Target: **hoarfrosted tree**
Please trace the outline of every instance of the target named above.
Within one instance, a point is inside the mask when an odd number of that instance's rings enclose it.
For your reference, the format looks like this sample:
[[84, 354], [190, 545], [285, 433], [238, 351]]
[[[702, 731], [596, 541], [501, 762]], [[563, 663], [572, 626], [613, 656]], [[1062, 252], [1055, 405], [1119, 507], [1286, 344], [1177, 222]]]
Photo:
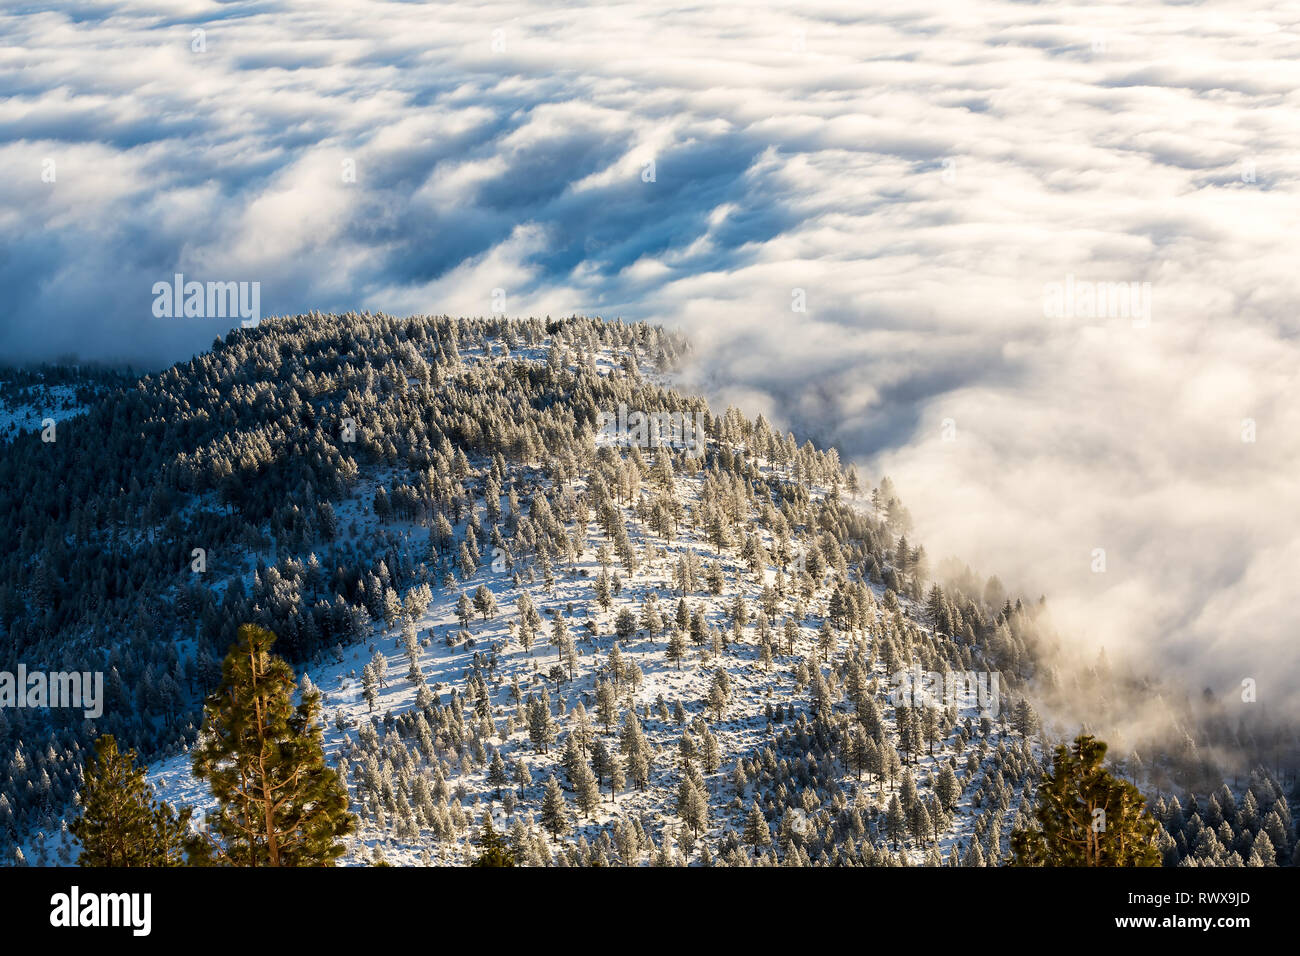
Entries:
[[744, 843], [752, 848], [754, 854], [756, 855], [765, 847], [771, 845], [771, 834], [766, 820], [756, 801], [752, 801], [744, 825], [743, 837]]
[[611, 647], [608, 658], [608, 671], [616, 692], [620, 689], [624, 671], [623, 655], [620, 647], [618, 643], [614, 642]]
[[[611, 802], [617, 802], [617, 794], [626, 786], [626, 777], [621, 761], [607, 751], [602, 759], [606, 762], [607, 769], [606, 774], [609, 780]], [[604, 748], [603, 742], [599, 742], [602, 748]]]
[[527, 763], [522, 757], [515, 760], [513, 778], [515, 783], [519, 790], [519, 795], [522, 798], [526, 789], [531, 785], [532, 779], [530, 771]]
[[456, 604], [456, 615], [463, 628], [468, 626], [473, 618], [474, 612], [473, 602], [465, 592], [461, 592]]
[[615, 632], [620, 639], [626, 640], [630, 638], [636, 633], [637, 627], [636, 619], [631, 610], [626, 606], [621, 608], [616, 616], [615, 628]]
[[690, 774], [684, 774], [678, 786], [676, 802], [677, 813], [683, 824], [696, 836], [706, 826], [708, 817], [708, 803], [706, 795]]
[[892, 794], [886, 810], [885, 817], [886, 832], [894, 849], [897, 850], [899, 842], [905, 837], [906, 816], [897, 794]]
[[935, 786], [935, 792], [942, 806], [949, 811], [955, 809], [960, 793], [960, 786], [956, 776], [950, 765], [945, 762], [940, 771]]
[[620, 741], [620, 750], [625, 755], [627, 775], [637, 789], [645, 789], [649, 780], [652, 759], [649, 746], [635, 712], [630, 710], [626, 715]]
[[580, 700], [575, 706], [571, 714], [572, 725], [571, 734], [582, 754], [586, 758], [595, 739], [595, 734], [584, 704]]
[[565, 639], [568, 635], [568, 630], [565, 621], [557, 614], [552, 622], [550, 638], [551, 645], [556, 649], [558, 658], [561, 654]]
[[1015, 731], [1025, 737], [1029, 736], [1034, 733], [1037, 727], [1037, 718], [1027, 699], [1020, 697], [1015, 706], [1012, 721], [1012, 726]]
[[707, 700], [708, 708], [714, 712], [716, 720], [720, 720], [730, 700], [731, 693], [730, 680], [724, 668], [717, 668], [713, 675]]
[[552, 715], [549, 697], [544, 690], [541, 697], [530, 697], [526, 705], [528, 734], [531, 742], [538, 753], [547, 753], [551, 744], [556, 739], [558, 728]]
[[388, 664], [387, 659], [382, 652], [376, 650], [371, 658], [370, 663], [374, 677], [379, 688], [387, 688], [387, 672]]
[[559, 761], [561, 766], [564, 770], [571, 786], [576, 785], [575, 780], [580, 768], [586, 761], [574, 735], [570, 734], [566, 737]]
[[[424, 680], [423, 673], [420, 662], [420, 648], [417, 636], [414, 628], [408, 624], [403, 631], [403, 649], [408, 661], [407, 679], [414, 684], [421, 684]], [[308, 678], [304, 677], [304, 689]]]
[[595, 688], [597, 715], [599, 722], [604, 725], [605, 732], [609, 733], [618, 716], [617, 693], [612, 683], [602, 679], [598, 679]]
[[903, 768], [903, 765], [897, 750], [892, 744], [886, 743], [881, 752], [881, 776], [887, 779], [892, 790]]
[[553, 776], [548, 779], [542, 802], [540, 821], [544, 829], [551, 834], [553, 838], [558, 839], [568, 831], [570, 826], [567, 804], [561, 788]]
[[680, 629], [675, 627], [669, 637], [665, 655], [667, 660], [679, 669], [686, 652], [686, 634]]
[[594, 594], [596, 602], [602, 610], [608, 610], [611, 604], [612, 600], [611, 586], [608, 571], [602, 567], [594, 586]]
[[531, 649], [537, 633], [542, 624], [541, 617], [528, 593], [523, 591], [516, 600], [516, 609], [518, 616], [518, 634], [521, 645], [531, 656]]
[[701, 760], [704, 770], [709, 773], [717, 771], [721, 764], [721, 750], [716, 736], [705, 727], [701, 736]]
[[929, 838], [931, 829], [931, 818], [923, 801], [917, 800], [912, 805], [907, 812], [908, 829], [915, 843], [920, 846], [924, 846]]
[[659, 607], [656, 592], [650, 591], [643, 605], [641, 616], [641, 625], [648, 633], [652, 641], [656, 639], [665, 625]]
[[861, 780], [863, 772], [869, 772], [872, 766], [870, 749], [871, 743], [864, 730], [859, 726], [855, 726], [850, 732], [846, 742], [846, 763], [855, 774], [857, 780]]
[[915, 779], [911, 771], [906, 769], [902, 776], [900, 788], [900, 801], [904, 811], [909, 811], [918, 800], [918, 791]]
[[363, 695], [368, 707], [368, 712], [373, 712], [378, 699], [379, 691], [379, 679], [375, 672], [373, 663], [368, 662], [363, 669], [361, 682]]
[[510, 776], [504, 761], [499, 752], [494, 752], [490, 762], [487, 777], [489, 784], [495, 788], [497, 798], [501, 797], [502, 789], [510, 784]]
[[580, 760], [572, 779], [577, 805], [584, 816], [589, 818], [600, 805], [600, 787], [597, 779], [591, 768], [585, 760]]
[[479, 585], [475, 592], [473, 600], [474, 607], [478, 611], [485, 621], [493, 617], [497, 612], [497, 605], [494, 594], [484, 585]]

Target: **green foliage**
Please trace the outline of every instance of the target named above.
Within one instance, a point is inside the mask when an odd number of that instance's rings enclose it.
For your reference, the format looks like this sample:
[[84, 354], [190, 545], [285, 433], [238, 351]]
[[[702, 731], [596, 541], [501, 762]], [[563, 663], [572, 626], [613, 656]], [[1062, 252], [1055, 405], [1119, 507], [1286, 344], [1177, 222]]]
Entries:
[[155, 800], [143, 767], [135, 768], [135, 751], [120, 752], [113, 735], [103, 735], [96, 741], [96, 758], [88, 763], [81, 795], [82, 815], [69, 825], [69, 831], [82, 847], [79, 864], [86, 867], [154, 867], [183, 865], [192, 809], [187, 807], [177, 813], [166, 803]]
[[1158, 848], [1159, 823], [1146, 811], [1144, 798], [1132, 783], [1116, 778], [1101, 766], [1108, 746], [1090, 735], [1080, 734], [1069, 749], [1063, 745], [1056, 748], [1052, 770], [1044, 774], [1037, 795], [1037, 828], [1014, 831], [1011, 840], [1016, 866], [1102, 866], [1113, 867], [1160, 866], [1162, 857]]
[[336, 772], [326, 765], [323, 754], [319, 691], [306, 691], [300, 704], [293, 706], [294, 676], [289, 664], [269, 652], [276, 635], [253, 624], [240, 626], [237, 640], [224, 661], [222, 683], [207, 702], [203, 732], [194, 753], [195, 777], [208, 781], [220, 807], [213, 824], [215, 856], [218, 862], [245, 866], [298, 866], [331, 865], [346, 849], [340, 839], [355, 830], [355, 817], [348, 812], [347, 791]]
[[474, 867], [514, 867], [519, 865], [517, 858], [504, 839], [493, 827], [490, 819], [485, 816], [482, 826], [479, 831], [475, 844], [479, 848], [480, 852], [470, 865]]

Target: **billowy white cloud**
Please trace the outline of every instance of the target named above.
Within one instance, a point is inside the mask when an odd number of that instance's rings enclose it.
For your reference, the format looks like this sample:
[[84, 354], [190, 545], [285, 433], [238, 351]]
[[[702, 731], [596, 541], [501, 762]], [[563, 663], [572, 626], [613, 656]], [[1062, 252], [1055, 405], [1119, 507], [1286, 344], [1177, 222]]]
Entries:
[[[178, 271], [196, 279], [261, 281], [264, 313], [344, 309], [488, 314], [500, 288], [509, 313], [580, 312], [662, 321], [689, 330], [702, 345], [693, 377], [716, 396], [828, 441], [899, 485], [933, 557], [951, 553], [1049, 598], [1071, 640], [1139, 654], [1146, 665], [1222, 691], [1255, 676], [1262, 701], [1298, 710], [1297, 616], [1290, 595], [1300, 544], [1300, 412], [1296, 411], [1300, 285], [1293, 244], [1300, 217], [1300, 41], [1294, 11], [1272, 3], [1071, 5], [937, 0], [871, 10], [856, 0], [729, 5], [597, 3], [559, 7], [530, 0], [430, 5], [366, 0], [117, 1], [13, 5], [0, 15], [0, 293], [0, 349], [9, 360], [77, 355], [155, 364], [186, 358], [226, 329], [218, 320], [152, 318], [150, 288]], [[1151, 283], [1150, 319], [1045, 316], [1045, 292], [1064, 283]], [[1106, 572], [1092, 571], [1096, 548], [1106, 550]]]

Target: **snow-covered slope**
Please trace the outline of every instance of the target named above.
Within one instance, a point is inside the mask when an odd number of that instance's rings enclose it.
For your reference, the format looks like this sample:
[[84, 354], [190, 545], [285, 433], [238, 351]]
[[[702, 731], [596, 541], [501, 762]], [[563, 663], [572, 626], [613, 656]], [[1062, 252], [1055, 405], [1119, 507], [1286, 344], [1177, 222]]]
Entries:
[[[989, 670], [973, 642], [937, 634], [923, 607], [888, 590], [834, 515], [851, 511], [892, 546], [885, 503], [851, 492], [834, 466], [813, 477], [812, 458], [778, 464], [726, 442], [747, 464], [739, 475], [678, 455], [676, 469], [662, 467], [666, 452], [598, 438], [595, 470], [625, 483], [596, 493], [591, 471], [557, 485], [520, 470], [509, 485], [544, 490], [548, 501], [610, 499], [627, 534], [636, 570], [629, 571], [596, 515], [564, 524], [571, 554], [553, 562], [523, 561], [482, 541], [483, 561], [472, 574], [439, 581], [432, 571], [428, 605], [417, 596], [393, 622], [374, 621], [369, 641], [338, 649], [302, 672], [324, 695], [324, 734], [328, 758], [343, 771], [362, 824], [346, 862], [463, 863], [476, 852], [471, 841], [487, 813], [527, 862], [697, 862], [753, 858], [751, 808], [763, 812], [772, 843], [757, 846], [759, 860], [891, 863], [962, 859], [979, 842], [981, 857], [1001, 856], [1025, 785], [1037, 771], [1033, 745], [1006, 725], [1006, 715], [982, 724], [974, 701], [938, 710], [935, 746], [906, 747], [891, 696], [891, 666]], [[629, 780], [614, 794], [604, 773], [598, 807], [584, 809], [565, 754], [571, 738], [589, 766], [599, 740], [618, 761], [629, 713], [634, 713], [649, 747], [650, 771], [643, 787]], [[351, 537], [392, 534], [417, 553], [424, 529], [376, 513], [372, 496], [393, 475], [368, 472], [339, 514]], [[162, 798], [206, 810], [212, 801], [182, 753], [153, 766], [150, 777]], [[930, 808], [931, 832], [890, 831], [887, 808], [898, 798]], [[854, 733], [878, 720], [876, 739], [904, 757], [894, 765], [883, 747], [859, 773], [852, 751]], [[563, 787], [569, 826], [557, 837], [543, 826], [542, 804], [551, 778]], [[708, 814], [696, 834], [678, 800], [686, 778], [701, 779]], [[482, 587], [492, 593], [497, 611], [461, 624], [456, 602]], [[527, 700], [545, 701], [556, 738], [543, 746], [530, 732]], [[529, 595], [543, 623], [528, 650], [519, 638], [519, 595]], [[675, 535], [657, 534], [649, 512], [657, 500], [681, 504]], [[731, 516], [744, 535], [720, 547], [711, 534], [719, 507], [744, 510]], [[961, 790], [940, 813], [934, 793], [943, 767], [952, 769]], [[364, 669], [375, 654], [383, 659], [383, 684], [369, 702], [363, 692]], [[491, 462], [471, 459], [466, 483], [482, 495]], [[694, 638], [674, 620], [682, 602], [701, 619]], [[601, 682], [616, 686], [610, 726], [601, 719]], [[596, 599], [603, 571], [619, 583], [606, 608]], [[618, 357], [605, 353], [593, 362], [604, 375], [618, 375]], [[571, 652], [551, 641], [557, 619], [573, 640]], [[489, 775], [498, 755], [510, 781], [501, 784]], [[647, 628], [647, 601], [656, 604], [662, 626]], [[418, 644], [414, 675], [404, 636], [413, 633]], [[622, 612], [633, 615], [635, 632], [617, 634]], [[853, 608], [832, 622], [832, 600]], [[687, 564], [698, 564], [697, 580], [681, 580]], [[465, 362], [491, 361], [490, 356], [466, 351]], [[537, 521], [536, 496], [521, 507]], [[529, 361], [546, 362], [546, 348], [536, 348]], [[677, 629], [685, 648], [669, 648]], [[720, 587], [706, 579], [721, 570]], [[719, 705], [714, 685], [726, 685]]]

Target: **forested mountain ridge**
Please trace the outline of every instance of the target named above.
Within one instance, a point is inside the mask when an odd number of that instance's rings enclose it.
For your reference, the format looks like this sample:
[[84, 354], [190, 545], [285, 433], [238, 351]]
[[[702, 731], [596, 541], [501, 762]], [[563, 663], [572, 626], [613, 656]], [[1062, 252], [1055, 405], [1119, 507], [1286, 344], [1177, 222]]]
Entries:
[[[8, 441], [24, 430], [40, 432], [47, 441], [57, 439], [57, 422], [83, 412], [105, 390], [134, 380], [130, 373], [99, 367], [45, 365], [32, 368], [19, 368], [0, 366], [0, 442]], [[48, 429], [51, 423], [55, 425], [54, 433]]]
[[[546, 410], [556, 394], [523, 395], [535, 371], [513, 368], [524, 376], [512, 391], [481, 389], [473, 368], [458, 366], [456, 320], [402, 321], [378, 317], [317, 315], [267, 322], [262, 329], [235, 331], [210, 352], [153, 376], [106, 391], [84, 413], [61, 422], [53, 442], [36, 431], [21, 432], [0, 457], [0, 499], [5, 516], [0, 601], [5, 666], [106, 671], [109, 697], [101, 727], [149, 754], [156, 742], [185, 733], [192, 702], [209, 685], [240, 613], [256, 601], [246, 569], [250, 554], [275, 561], [274, 551], [307, 559], [312, 541], [332, 550], [340, 560], [319, 583], [322, 596], [356, 596], [359, 553], [380, 554], [379, 543], [339, 542], [332, 501], [342, 500], [360, 462], [393, 466], [400, 454], [411, 469], [447, 466], [424, 483], [427, 497], [445, 497], [452, 511], [465, 506], [451, 490], [454, 438], [464, 451], [482, 443], [476, 413], [504, 422], [506, 446], [535, 456], [544, 443], [562, 449], [573, 433]], [[393, 359], [400, 354], [415, 376], [455, 366], [468, 376], [463, 389], [431, 387], [418, 399]], [[34, 737], [22, 732], [32, 712], [0, 712], [0, 743]], [[78, 718], [56, 711], [48, 715], [62, 734], [50, 743], [59, 754], [76, 737]], [[335, 602], [325, 636], [351, 637], [342, 602]], [[297, 660], [317, 648], [283, 633], [280, 651]], [[66, 774], [55, 773], [49, 783], [56, 798], [68, 799]], [[432, 369], [413, 350], [412, 341], [430, 342]], [[195, 548], [203, 549], [206, 578], [192, 572]], [[354, 442], [344, 442], [343, 419], [354, 422]], [[403, 508], [407, 485], [395, 491]]]
[[[1032, 608], [929, 585], [925, 551], [906, 537], [908, 517], [884, 479], [871, 492], [836, 457], [729, 409], [722, 415], [662, 384], [688, 346], [662, 329], [584, 319], [522, 321], [307, 314], [232, 333], [194, 360], [106, 391], [48, 441], [24, 432], [0, 455], [5, 569], [0, 590], [5, 666], [106, 672], [105, 714], [92, 725], [77, 712], [0, 711], [0, 760], [6, 760], [0, 828], [14, 842], [55, 831], [73, 796], [91, 734], [109, 732], [147, 756], [173, 752], [194, 739], [197, 709], [240, 622], [256, 622], [280, 635], [276, 646], [325, 691], [329, 747], [365, 824], [349, 859], [465, 861], [473, 831], [489, 808], [527, 863], [770, 861], [797, 863], [997, 862], [1040, 763], [1024, 683], [1033, 668]], [[997, 720], [969, 708], [894, 707], [889, 681], [901, 668], [998, 674]], [[601, 428], [622, 409], [700, 421], [705, 447], [657, 446]], [[1241, 860], [1282, 820], [1281, 854], [1291, 846], [1289, 810], [1276, 785], [1261, 777], [1249, 792], [1260, 815]], [[165, 789], [203, 803], [179, 755], [157, 771]], [[1164, 846], [1170, 861], [1191, 850], [1180, 830]]]

